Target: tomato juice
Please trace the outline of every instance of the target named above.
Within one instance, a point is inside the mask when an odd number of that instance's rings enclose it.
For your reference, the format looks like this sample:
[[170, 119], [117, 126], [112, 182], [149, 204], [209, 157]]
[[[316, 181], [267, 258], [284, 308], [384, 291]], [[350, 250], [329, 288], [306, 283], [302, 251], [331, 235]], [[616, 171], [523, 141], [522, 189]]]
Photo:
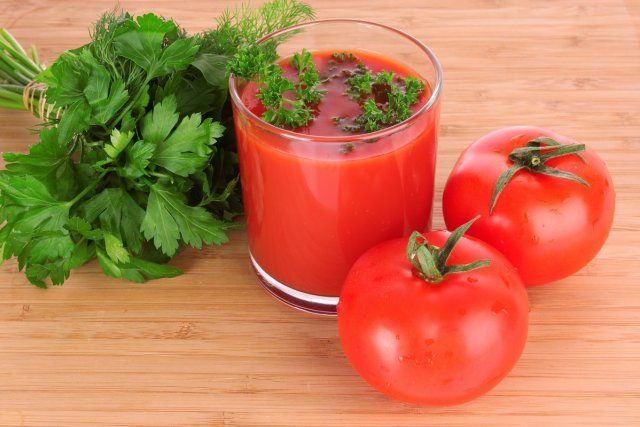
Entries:
[[[305, 127], [291, 131], [276, 128], [259, 119], [264, 109], [256, 94], [259, 88], [253, 81], [236, 87], [242, 105], [233, 104], [244, 203], [250, 252], [255, 263], [271, 277], [290, 288], [309, 294], [325, 296], [338, 296], [347, 272], [356, 259], [369, 248], [386, 240], [407, 235], [414, 230], [425, 231], [430, 225], [433, 195], [438, 113], [438, 101], [425, 108], [431, 96], [431, 90], [426, 80], [405, 65], [371, 52], [350, 50], [370, 71], [390, 70], [400, 77], [413, 76], [425, 81], [425, 88], [418, 102], [412, 106], [413, 116], [404, 122], [370, 134], [356, 134], [344, 131], [336, 123], [336, 117], [352, 117], [361, 113], [361, 106], [345, 94], [347, 87], [344, 76], [349, 75], [352, 62], [336, 63], [332, 58], [333, 51], [316, 51], [312, 53], [321, 80], [329, 78], [320, 88], [327, 91], [316, 108], [314, 119]], [[286, 77], [295, 78], [295, 71], [289, 64], [289, 58], [280, 62]]]

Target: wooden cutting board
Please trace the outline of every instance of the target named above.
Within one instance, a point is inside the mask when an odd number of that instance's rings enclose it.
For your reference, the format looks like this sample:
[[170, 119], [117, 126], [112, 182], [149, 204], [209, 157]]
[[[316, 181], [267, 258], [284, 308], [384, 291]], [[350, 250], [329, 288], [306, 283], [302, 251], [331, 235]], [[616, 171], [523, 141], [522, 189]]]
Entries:
[[[179, 278], [138, 285], [103, 277], [95, 263], [79, 269], [63, 287], [43, 290], [30, 286], [13, 261], [0, 266], [0, 425], [291, 425], [380, 425], [640, 425], [640, 4], [637, 0], [581, 1], [438, 0], [372, 1], [313, 1], [319, 17], [352, 17], [382, 22], [409, 31], [430, 45], [441, 59], [445, 74], [434, 225], [443, 226], [439, 199], [447, 174], [463, 148], [487, 131], [506, 125], [533, 124], [555, 129], [595, 148], [609, 165], [617, 190], [617, 213], [611, 236], [599, 256], [579, 274], [555, 284], [530, 290], [531, 312], [530, 337], [523, 356], [511, 374], [489, 394], [463, 406], [442, 409], [422, 408], [391, 401], [370, 388], [354, 373], [341, 351], [334, 319], [302, 314], [278, 303], [258, 286], [248, 263], [245, 232], [232, 233], [230, 245], [183, 252], [175, 263], [187, 272]], [[100, 12], [112, 7], [112, 0], [1, 0], [0, 23], [23, 42], [36, 44], [49, 62], [63, 50], [88, 41], [87, 28]], [[152, 11], [172, 17], [192, 32], [211, 26], [220, 10], [231, 2], [196, 0], [121, 1], [122, 6], [134, 12]], [[25, 112], [0, 112], [0, 152], [23, 150], [36, 139], [25, 129], [37, 123]]]

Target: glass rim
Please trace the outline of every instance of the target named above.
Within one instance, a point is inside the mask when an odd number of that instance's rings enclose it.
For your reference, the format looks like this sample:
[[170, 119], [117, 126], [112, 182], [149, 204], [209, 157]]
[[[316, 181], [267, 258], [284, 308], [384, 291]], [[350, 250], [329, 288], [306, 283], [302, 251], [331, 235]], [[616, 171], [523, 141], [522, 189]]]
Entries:
[[387, 25], [365, 20], [342, 18], [334, 18], [309, 21], [284, 28], [266, 35], [255, 42], [259, 44], [285, 33], [309, 26], [327, 23], [342, 23], [363, 24], [377, 27], [394, 33], [408, 40], [418, 47], [429, 59], [435, 70], [435, 84], [428, 100], [422, 107], [407, 119], [392, 126], [377, 131], [361, 134], [333, 136], [314, 135], [301, 133], [281, 128], [267, 122], [252, 112], [242, 101], [237, 89], [235, 76], [231, 74], [229, 78], [229, 90], [233, 103], [251, 120], [266, 130], [287, 138], [310, 142], [333, 142], [338, 143], [361, 142], [371, 142], [393, 134], [409, 126], [433, 107], [439, 99], [443, 83], [443, 72], [439, 61], [433, 51], [417, 38], [401, 30]]

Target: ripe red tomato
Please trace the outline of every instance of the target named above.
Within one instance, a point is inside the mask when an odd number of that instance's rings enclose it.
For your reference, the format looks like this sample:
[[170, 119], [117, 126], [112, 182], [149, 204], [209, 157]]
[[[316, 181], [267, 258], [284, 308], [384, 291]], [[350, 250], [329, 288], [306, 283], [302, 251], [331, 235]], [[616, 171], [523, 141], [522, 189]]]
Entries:
[[586, 186], [572, 180], [536, 173], [526, 168], [516, 172], [500, 194], [491, 213], [489, 208], [495, 183], [504, 172], [514, 164], [508, 156], [515, 149], [525, 146], [527, 142], [539, 137], [551, 138], [562, 144], [574, 144], [575, 141], [545, 129], [527, 126], [505, 128], [489, 133], [471, 145], [459, 158], [446, 184], [443, 197], [443, 211], [447, 228], [452, 229], [478, 215], [482, 216], [470, 229], [468, 234], [489, 243], [505, 255], [517, 269], [525, 285], [545, 284], [571, 275], [587, 264], [597, 253], [605, 242], [613, 222], [615, 194], [611, 178], [603, 161], [590, 148], [579, 152], [580, 156], [569, 154], [553, 158], [539, 164], [578, 176], [586, 182]]
[[[515, 270], [497, 250], [476, 239], [463, 237], [453, 250], [446, 265], [471, 263], [485, 258], [491, 263], [466, 272], [446, 274], [438, 284], [422, 278], [405, 256], [406, 239], [391, 240], [369, 250], [358, 259], [347, 276], [338, 304], [338, 326], [344, 352], [356, 371], [375, 388], [394, 399], [425, 405], [450, 405], [464, 402], [486, 393], [505, 377], [519, 358], [526, 342], [529, 306], [526, 291]], [[451, 233], [440, 231], [425, 234], [428, 244], [442, 247]]]

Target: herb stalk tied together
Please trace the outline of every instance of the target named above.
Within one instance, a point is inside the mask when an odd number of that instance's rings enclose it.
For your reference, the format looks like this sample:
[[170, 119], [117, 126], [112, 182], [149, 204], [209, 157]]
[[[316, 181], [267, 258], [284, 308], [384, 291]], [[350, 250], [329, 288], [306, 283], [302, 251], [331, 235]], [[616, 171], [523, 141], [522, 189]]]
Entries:
[[[34, 85], [35, 78], [45, 67], [40, 63], [36, 49], [32, 45], [27, 51], [20, 45], [6, 29], [0, 28], [0, 108], [22, 110], [26, 110], [25, 100], [33, 105], [38, 105], [42, 93], [42, 89]], [[25, 93], [27, 86], [30, 89]]]

